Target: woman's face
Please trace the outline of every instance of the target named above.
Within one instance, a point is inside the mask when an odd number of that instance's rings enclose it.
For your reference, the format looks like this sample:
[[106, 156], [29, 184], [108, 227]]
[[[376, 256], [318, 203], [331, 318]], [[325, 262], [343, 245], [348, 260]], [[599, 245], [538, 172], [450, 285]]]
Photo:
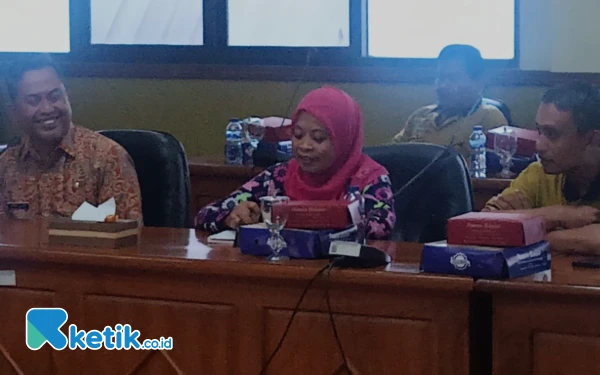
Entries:
[[299, 116], [293, 128], [292, 147], [293, 151], [293, 155], [302, 170], [309, 173], [318, 173], [326, 171], [333, 164], [335, 157], [334, 148], [330, 137], [326, 129], [318, 119], [306, 112], [302, 112]]

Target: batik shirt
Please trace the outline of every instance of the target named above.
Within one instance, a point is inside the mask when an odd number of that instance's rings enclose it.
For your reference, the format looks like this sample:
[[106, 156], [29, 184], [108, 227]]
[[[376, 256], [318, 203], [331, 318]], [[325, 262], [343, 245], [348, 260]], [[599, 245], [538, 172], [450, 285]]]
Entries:
[[13, 214], [13, 207], [27, 205], [27, 211], [18, 210], [18, 218], [51, 217], [70, 217], [84, 201], [96, 206], [114, 197], [116, 202], [116, 214], [123, 218], [142, 221], [141, 198], [137, 175], [131, 158], [124, 148], [108, 138], [90, 130], [72, 124], [70, 129], [58, 147], [55, 162], [48, 163], [42, 160], [31, 145], [29, 138], [25, 137], [19, 144], [9, 148], [0, 155], [0, 213]]

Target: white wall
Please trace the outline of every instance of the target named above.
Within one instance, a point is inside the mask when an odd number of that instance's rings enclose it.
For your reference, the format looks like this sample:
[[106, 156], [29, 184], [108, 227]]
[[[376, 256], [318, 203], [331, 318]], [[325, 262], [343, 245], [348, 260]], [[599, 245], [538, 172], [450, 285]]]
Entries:
[[520, 0], [520, 69], [525, 70], [542, 70], [554, 72], [591, 73], [600, 73], [600, 0]]

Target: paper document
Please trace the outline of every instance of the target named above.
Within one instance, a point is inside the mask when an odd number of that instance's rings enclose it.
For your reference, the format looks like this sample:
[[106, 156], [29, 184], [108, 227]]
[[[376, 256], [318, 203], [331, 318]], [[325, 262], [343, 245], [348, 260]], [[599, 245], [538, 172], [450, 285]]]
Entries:
[[14, 270], [0, 270], [0, 286], [16, 286], [16, 274]]
[[208, 240], [208, 243], [229, 243], [233, 244], [234, 240], [235, 242], [236, 232], [233, 230], [227, 230], [209, 236], [207, 240]]
[[115, 215], [116, 211], [116, 203], [114, 198], [110, 198], [110, 199], [96, 207], [86, 201], [74, 212], [72, 216], [72, 220], [79, 221], [83, 221], [104, 222], [106, 216]]

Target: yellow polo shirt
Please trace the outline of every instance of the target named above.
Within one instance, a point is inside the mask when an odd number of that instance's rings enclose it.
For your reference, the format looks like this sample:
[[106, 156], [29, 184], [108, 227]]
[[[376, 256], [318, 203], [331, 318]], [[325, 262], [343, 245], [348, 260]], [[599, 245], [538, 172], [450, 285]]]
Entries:
[[437, 119], [444, 111], [436, 104], [423, 107], [414, 112], [409, 118], [404, 127], [392, 140], [397, 143], [408, 142], [421, 142], [445, 145], [452, 144], [459, 153], [468, 161], [470, 152], [469, 138], [474, 126], [481, 125], [484, 132], [497, 127], [507, 125], [507, 121], [501, 111], [496, 107], [485, 103], [478, 102], [471, 111], [463, 116], [453, 116], [446, 119], [440, 124], [435, 123]]
[[600, 193], [598, 183], [600, 180], [593, 183], [587, 195], [579, 199], [569, 201], [565, 196], [565, 185], [566, 177], [564, 174], [552, 175], [545, 173], [542, 166], [538, 161], [528, 166], [518, 177], [514, 179], [509, 187], [504, 190], [501, 194], [487, 202], [486, 208], [493, 210], [498, 209], [506, 209], [508, 205], [520, 209], [523, 205], [514, 201], [518, 199], [518, 191], [527, 198], [528, 202], [531, 207], [522, 207], [525, 208], [538, 208], [556, 205], [588, 205], [600, 209]]

